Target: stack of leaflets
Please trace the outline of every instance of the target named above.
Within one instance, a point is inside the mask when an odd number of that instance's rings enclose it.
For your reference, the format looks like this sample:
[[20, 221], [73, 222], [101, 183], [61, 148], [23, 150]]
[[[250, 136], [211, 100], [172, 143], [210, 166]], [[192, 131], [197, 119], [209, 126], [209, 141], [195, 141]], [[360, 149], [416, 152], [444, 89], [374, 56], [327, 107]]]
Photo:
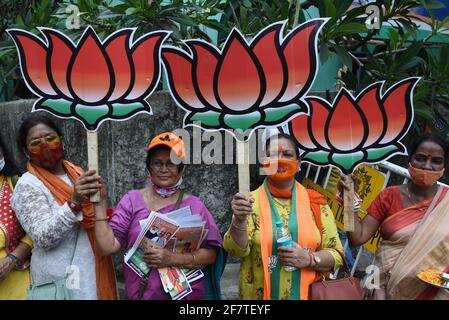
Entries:
[[[184, 207], [166, 214], [162, 214], [152, 211], [148, 218], [140, 221], [142, 230], [133, 246], [125, 255], [125, 263], [142, 278], [148, 277], [151, 269], [145, 262], [142, 257], [146, 248], [155, 246], [168, 249], [181, 253], [188, 253], [199, 249], [202, 242], [206, 236], [208, 231], [205, 227], [205, 223], [199, 215], [192, 215], [190, 207]], [[203, 272], [200, 269], [196, 270], [174, 267], [166, 267], [158, 269], [161, 280], [165, 291], [170, 294], [172, 300], [180, 300], [192, 292], [190, 284], [204, 276]]]

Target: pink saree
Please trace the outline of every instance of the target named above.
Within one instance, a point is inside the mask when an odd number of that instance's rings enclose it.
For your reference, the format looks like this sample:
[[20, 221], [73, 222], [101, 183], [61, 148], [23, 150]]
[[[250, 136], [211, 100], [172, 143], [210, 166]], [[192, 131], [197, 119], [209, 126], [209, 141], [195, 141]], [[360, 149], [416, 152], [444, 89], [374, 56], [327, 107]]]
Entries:
[[449, 196], [446, 196], [448, 189], [440, 187], [435, 197], [404, 209], [386, 218], [381, 224], [382, 244], [376, 253], [375, 264], [380, 270], [380, 288], [370, 292], [372, 298], [380, 300], [384, 299], [395, 300], [418, 300], [449, 299], [449, 291], [428, 285], [417, 278], [416, 274], [426, 269], [433, 268], [444, 271], [448, 271], [449, 263]]

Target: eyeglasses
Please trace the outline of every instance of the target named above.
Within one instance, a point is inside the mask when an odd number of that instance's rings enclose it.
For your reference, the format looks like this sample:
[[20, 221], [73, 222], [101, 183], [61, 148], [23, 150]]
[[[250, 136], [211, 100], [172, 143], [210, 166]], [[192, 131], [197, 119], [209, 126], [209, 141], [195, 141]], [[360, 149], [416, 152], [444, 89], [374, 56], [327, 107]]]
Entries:
[[32, 153], [37, 153], [41, 151], [41, 149], [42, 143], [46, 143], [50, 148], [58, 148], [61, 142], [59, 136], [51, 134], [41, 138], [37, 138], [30, 141], [27, 146], [29, 152]]
[[165, 163], [159, 160], [152, 160], [150, 163], [150, 168], [156, 171], [160, 171], [163, 168], [164, 164], [166, 168], [171, 171], [174, 171], [178, 169], [178, 165], [173, 163], [170, 161], [165, 162]]

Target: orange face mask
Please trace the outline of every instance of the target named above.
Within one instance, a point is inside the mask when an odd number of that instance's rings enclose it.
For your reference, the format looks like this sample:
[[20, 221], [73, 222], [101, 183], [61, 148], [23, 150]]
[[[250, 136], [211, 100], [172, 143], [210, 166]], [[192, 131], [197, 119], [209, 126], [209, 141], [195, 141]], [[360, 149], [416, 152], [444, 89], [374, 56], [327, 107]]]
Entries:
[[299, 160], [293, 160], [280, 158], [265, 160], [263, 166], [266, 173], [273, 181], [277, 181], [281, 182], [288, 181], [294, 178], [297, 172], [298, 168]]
[[409, 162], [408, 168], [412, 181], [417, 185], [423, 187], [430, 187], [436, 183], [444, 174], [445, 169], [439, 170], [441, 171], [436, 171], [420, 169], [413, 167]]

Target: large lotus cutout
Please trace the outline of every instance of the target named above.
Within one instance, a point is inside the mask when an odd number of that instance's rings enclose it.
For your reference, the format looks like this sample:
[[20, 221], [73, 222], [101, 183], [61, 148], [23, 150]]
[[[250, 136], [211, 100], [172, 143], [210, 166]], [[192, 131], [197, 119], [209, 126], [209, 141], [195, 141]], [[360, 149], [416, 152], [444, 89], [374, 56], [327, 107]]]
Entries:
[[17, 29], [8, 30], [18, 49], [23, 78], [31, 91], [41, 98], [33, 105], [33, 110], [45, 110], [57, 116], [66, 118], [73, 117], [81, 121], [88, 130], [96, 130], [103, 120], [110, 119], [123, 120], [143, 111], [151, 114], [151, 108], [145, 100], [155, 89], [160, 77], [160, 57], [161, 45], [169, 32], [159, 31], [146, 34], [133, 42], [134, 29], [122, 29], [115, 32], [102, 42], [91, 27], [87, 27], [76, 45], [66, 36], [57, 30], [46, 28], [39, 28], [46, 41], [31, 33]]
[[308, 97], [307, 100], [310, 106], [310, 115], [299, 115], [290, 122], [290, 132], [294, 135], [300, 146], [304, 151], [303, 160], [319, 165], [333, 164], [346, 174], [352, 173], [357, 165], [363, 162], [374, 163], [384, 160], [396, 154], [406, 154], [406, 149], [399, 140], [405, 135], [412, 124], [413, 118], [412, 92], [420, 78], [408, 78], [393, 85], [382, 96], [381, 92], [384, 82], [377, 82], [364, 89], [356, 98], [344, 88], [339, 91], [332, 105], [325, 100], [317, 97]]
[[178, 106], [187, 111], [184, 124], [189, 125], [197, 121], [201, 122], [201, 126], [206, 129], [236, 130], [242, 133], [249, 129], [254, 129], [261, 126], [273, 126], [286, 121], [299, 112], [308, 111], [302, 98], [310, 89], [317, 71], [317, 36], [326, 19], [314, 19], [295, 28], [284, 37], [283, 32], [285, 22], [274, 23], [261, 31], [248, 43], [240, 32], [234, 27], [221, 50], [206, 42], [199, 40], [184, 41], [190, 52], [174, 47], [164, 47], [162, 51], [162, 59], [166, 70], [171, 93]]

